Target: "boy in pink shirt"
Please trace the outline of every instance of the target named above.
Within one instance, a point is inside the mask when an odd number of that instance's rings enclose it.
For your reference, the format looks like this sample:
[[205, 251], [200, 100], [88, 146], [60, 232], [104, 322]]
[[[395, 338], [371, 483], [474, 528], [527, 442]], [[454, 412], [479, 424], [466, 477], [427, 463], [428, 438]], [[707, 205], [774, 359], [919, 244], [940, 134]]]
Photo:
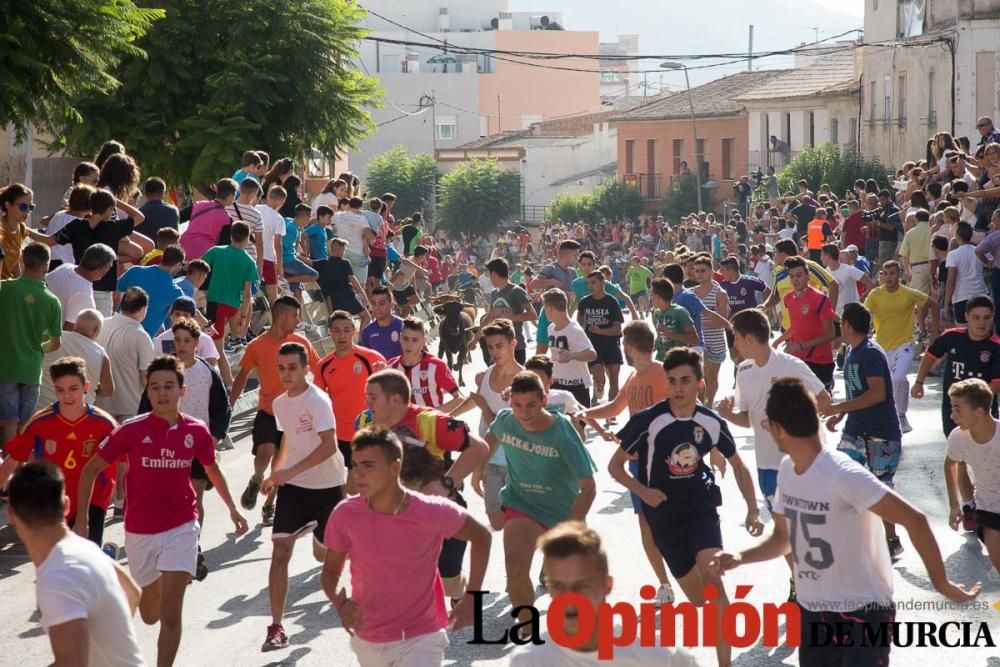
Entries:
[[[424, 495], [404, 488], [399, 480], [403, 448], [395, 433], [373, 425], [357, 432], [352, 441], [352, 464], [359, 494], [339, 503], [331, 515], [325, 530], [326, 557], [321, 578], [323, 589], [339, 614], [343, 627], [351, 636], [351, 647], [362, 667], [377, 667], [401, 664], [440, 665], [448, 642], [446, 630], [450, 622], [455, 630], [472, 624], [474, 601], [469, 592], [481, 590], [490, 551], [491, 537], [489, 530], [458, 505], [445, 498]], [[444, 591], [437, 565], [442, 543], [448, 537], [471, 542], [470, 576], [466, 593], [449, 614], [445, 609]], [[350, 557], [351, 598], [339, 584], [346, 558]]]

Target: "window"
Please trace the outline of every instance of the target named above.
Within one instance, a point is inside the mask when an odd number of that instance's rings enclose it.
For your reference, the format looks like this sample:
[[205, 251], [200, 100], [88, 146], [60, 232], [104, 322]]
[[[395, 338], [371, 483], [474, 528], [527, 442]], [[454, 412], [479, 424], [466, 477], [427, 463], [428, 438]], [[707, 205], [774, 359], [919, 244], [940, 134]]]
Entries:
[[870, 110], [869, 117], [869, 125], [874, 125], [876, 114], [876, 82], [872, 81], [870, 84], [869, 101]]
[[702, 138], [698, 138], [696, 141], [696, 153], [695, 157], [696, 161], [702, 181], [706, 181], [709, 180], [708, 171], [709, 166], [707, 161], [706, 146], [706, 139]]
[[835, 144], [839, 144], [839, 119], [833, 117], [830, 122], [830, 141]]
[[815, 147], [815, 112], [810, 111], [807, 118], [808, 120], [808, 143], [810, 147]]
[[931, 69], [928, 74], [928, 80], [927, 91], [928, 97], [927, 120], [927, 125], [932, 128], [936, 128], [936, 93], [935, 89], [936, 79], [935, 71]]
[[660, 196], [658, 184], [659, 182], [656, 165], [656, 140], [652, 139], [648, 139], [646, 148], [647, 156], [647, 163], [646, 167], [647, 179], [647, 197], [651, 199], [657, 198]]
[[901, 73], [898, 77], [897, 108], [897, 112], [898, 124], [900, 128], [904, 128], [906, 124], [906, 115], [907, 117], [906, 106], [907, 101], [906, 92], [906, 73]]
[[457, 138], [457, 116], [438, 116], [435, 120], [435, 135], [437, 140], [453, 140]]
[[681, 163], [683, 160], [683, 139], [673, 139], [672, 142], [673, 174], [679, 174], [681, 170]]
[[858, 130], [858, 120], [855, 118], [851, 118], [849, 122], [849, 135], [848, 139], [851, 150], [857, 152]]
[[732, 157], [735, 145], [735, 139], [731, 138], [722, 138], [722, 153], [721, 157], [722, 163], [722, 172], [721, 177], [724, 179], [732, 179]]
[[601, 72], [601, 76], [600, 78], [601, 82], [610, 83], [616, 82], [618, 79], [618, 73], [615, 71], [608, 71], [606, 70]]
[[634, 148], [635, 140], [625, 140], [625, 174], [634, 174]]
[[892, 81], [891, 76], [885, 74], [884, 81], [883, 92], [884, 92], [883, 115], [883, 125], [888, 126], [890, 117], [891, 95], [891, 89]]

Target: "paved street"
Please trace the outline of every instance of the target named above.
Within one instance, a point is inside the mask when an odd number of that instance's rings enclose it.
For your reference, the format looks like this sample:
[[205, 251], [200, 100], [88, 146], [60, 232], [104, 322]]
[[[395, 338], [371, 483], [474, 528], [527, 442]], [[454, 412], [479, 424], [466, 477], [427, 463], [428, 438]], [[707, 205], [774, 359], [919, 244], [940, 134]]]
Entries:
[[[263, 655], [259, 650], [270, 615], [266, 586], [270, 551], [268, 533], [259, 524], [259, 510], [250, 513], [251, 533], [234, 541], [221, 504], [214, 492], [207, 497], [208, 517], [202, 541], [212, 572], [205, 582], [191, 584], [186, 600], [184, 633], [177, 664], [183, 666], [356, 665], [337, 617], [320, 590], [318, 566], [303, 542], [293, 558], [285, 624], [292, 645], [286, 650]], [[924, 400], [911, 402], [910, 420], [915, 430], [904, 438], [904, 457], [897, 476], [897, 490], [929, 514], [952, 578], [962, 583], [984, 581], [982, 600], [991, 604], [1000, 598], [1000, 584], [987, 578], [989, 562], [975, 539], [949, 531], [942, 468], [944, 441], [941, 434], [938, 386], [931, 384]], [[626, 492], [609, 478], [605, 468], [613, 446], [596, 438], [587, 443], [598, 466], [598, 495], [588, 522], [603, 535], [609, 550], [617, 600], [638, 600], [638, 588], [653, 579], [641, 549], [636, 524]], [[51, 659], [46, 637], [34, 617], [33, 569], [9, 527], [0, 531], [0, 586], [4, 623], [0, 624], [0, 645], [5, 646], [1, 665], [42, 665]], [[893, 665], [962, 665], [966, 667], [1000, 667], [1000, 649], [897, 648], [893, 653]], [[777, 561], [739, 570], [727, 577], [730, 594], [737, 583], [754, 585], [748, 599], [756, 605], [784, 599], [788, 589], [788, 572], [784, 563]], [[895, 567], [896, 601], [943, 601], [931, 589], [926, 573], [906, 536], [901, 534], [906, 551]], [[486, 584], [490, 592], [485, 635], [496, 638], [510, 621], [505, 593], [502, 540], [496, 535]], [[504, 665], [511, 646], [469, 646], [470, 631], [453, 634], [446, 664]], [[723, 528], [727, 549], [738, 549], [754, 542], [740, 526], [745, 510], [731, 474], [723, 480]], [[243, 488], [250, 472], [248, 423], [245, 418], [236, 424], [237, 450], [222, 453], [222, 466], [236, 496]], [[1000, 642], [1000, 611], [899, 610], [897, 621], [989, 621], [994, 639]], [[758, 646], [736, 651], [735, 664], [744, 667], [798, 663], [792, 649], [770, 649]], [[146, 659], [154, 659], [157, 628], [136, 624]], [[748, 430], [734, 429], [742, 456], [753, 466], [753, 446]], [[122, 543], [122, 524], [109, 525], [105, 538]], [[485, 521], [481, 501], [469, 491], [471, 511]], [[705, 666], [715, 663], [713, 650], [694, 650]], [[732, 378], [731, 365], [722, 370], [722, 378]], [[731, 393], [724, 379], [720, 398]]]

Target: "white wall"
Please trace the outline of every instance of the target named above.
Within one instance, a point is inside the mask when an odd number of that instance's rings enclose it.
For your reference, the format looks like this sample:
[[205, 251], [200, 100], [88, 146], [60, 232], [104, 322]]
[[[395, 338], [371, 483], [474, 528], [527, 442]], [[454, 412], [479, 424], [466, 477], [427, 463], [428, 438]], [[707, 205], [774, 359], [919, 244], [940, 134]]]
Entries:
[[560, 194], [572, 194], [590, 191], [601, 182], [601, 175], [595, 175], [582, 180], [553, 187], [548, 184], [616, 162], [617, 130], [604, 123], [596, 126], [593, 133], [564, 143], [534, 147], [528, 143], [523, 167], [524, 191], [527, 205], [548, 205], [554, 197]]
[[898, 19], [897, 0], [864, 0], [864, 36], [866, 42], [878, 42], [895, 39]]
[[[451, 30], [457, 32], [464, 28], [479, 30], [481, 21], [493, 17], [497, 17], [500, 12], [509, 10], [509, 0], [366, 0], [363, 4], [371, 10], [415, 30], [426, 33], [438, 31], [438, 11], [440, 7], [448, 7]], [[365, 21], [365, 26], [375, 30], [399, 30], [390, 24], [369, 14]]]

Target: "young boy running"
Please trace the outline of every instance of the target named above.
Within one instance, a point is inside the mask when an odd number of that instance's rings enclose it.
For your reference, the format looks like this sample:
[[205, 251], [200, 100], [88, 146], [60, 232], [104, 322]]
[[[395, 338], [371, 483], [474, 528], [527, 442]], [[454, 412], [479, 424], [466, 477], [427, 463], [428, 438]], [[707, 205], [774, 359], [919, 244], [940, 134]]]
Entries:
[[[91, 505], [94, 480], [112, 463], [124, 457], [126, 461], [125, 483], [128, 490], [128, 501], [125, 511], [125, 543], [130, 573], [142, 590], [139, 607], [142, 620], [150, 625], [160, 622], [157, 663], [161, 667], [169, 667], [175, 660], [181, 637], [183, 598], [187, 587], [196, 571], [199, 532], [196, 496], [190, 477], [191, 461], [197, 457], [228, 509], [237, 535], [247, 532], [247, 523], [237, 510], [224, 477], [216, 462], [214, 440], [205, 424], [179, 412], [180, 398], [186, 390], [182, 368], [175, 356], [155, 358], [146, 369], [147, 389], [153, 412], [126, 421], [102, 442], [95, 455], [81, 471], [77, 508]], [[81, 536], [89, 534], [88, 517], [81, 512], [73, 529]]]
[[586, 333], [580, 325], [569, 318], [566, 293], [556, 287], [543, 293], [543, 305], [546, 316], [550, 323], [548, 327], [549, 350], [554, 363], [554, 386], [571, 392], [578, 402], [588, 407], [591, 403], [589, 387], [593, 384], [587, 363], [597, 360], [598, 355]]
[[278, 359], [278, 372], [286, 392], [274, 399], [273, 408], [278, 427], [284, 434], [278, 456], [272, 466], [272, 474], [262, 483], [260, 493], [266, 495], [277, 488], [275, 519], [272, 534], [272, 552], [268, 586], [272, 616], [261, 651], [268, 651], [288, 647], [288, 640], [282, 622], [288, 587], [288, 567], [296, 540], [312, 532], [313, 557], [320, 562], [325, 560], [324, 531], [330, 514], [343, 497], [342, 491], [347, 479], [343, 456], [339, 451], [333, 410], [328, 395], [305, 378], [309, 370], [307, 349], [299, 343], [289, 342], [280, 347]]
[[[404, 319], [400, 335], [401, 355], [389, 360], [386, 365], [405, 374], [409, 380], [413, 394], [410, 402], [418, 406], [435, 408], [449, 414], [465, 402], [466, 397], [461, 390], [446, 362], [427, 352], [427, 334], [425, 321], [417, 317], [409, 316]], [[451, 400], [445, 400], [446, 395], [452, 395]]]
[[[667, 377], [662, 365], [653, 360], [655, 336], [651, 326], [643, 321], [634, 321], [625, 326], [623, 338], [626, 358], [635, 369], [635, 373], [629, 377], [618, 396], [610, 403], [589, 409], [581, 415], [586, 419], [598, 420], [619, 415], [627, 406], [630, 418], [641, 411], [668, 398]], [[634, 511], [638, 518], [643, 547], [647, 558], [660, 583], [656, 599], [658, 603], [668, 603], [674, 601], [674, 593], [668, 578], [663, 559], [655, 544], [649, 525], [642, 511], [642, 500], [634, 494], [630, 494]], [[629, 472], [634, 477], [638, 476], [638, 460], [629, 460]], [[609, 434], [606, 439], [614, 439]]]
[[[635, 415], [618, 434], [621, 444], [609, 463], [609, 474], [643, 501], [642, 508], [653, 534], [654, 541], [688, 600], [699, 607], [705, 603], [704, 586], [711, 583], [720, 591], [716, 609], [720, 619], [728, 601], [723, 583], [713, 565], [722, 548], [722, 536], [717, 508], [723, 500], [713, 472], [705, 460], [716, 447], [732, 466], [739, 489], [748, 507], [744, 526], [751, 535], [760, 535], [762, 530], [752, 478], [736, 449], [735, 443], [724, 420], [715, 412], [700, 404], [698, 399], [704, 384], [701, 356], [690, 349], [680, 348], [669, 352], [664, 363], [671, 397]], [[731, 666], [731, 647], [720, 641], [717, 647], [718, 664], [723, 667]], [[638, 456], [639, 476], [634, 478], [625, 467], [631, 456]]]
[[589, 338], [597, 354], [596, 358], [588, 364], [594, 380], [594, 403], [603, 397], [605, 382], [609, 385], [609, 400], [614, 400], [619, 391], [619, 374], [622, 362], [621, 335], [624, 318], [621, 308], [616, 299], [605, 292], [605, 277], [598, 269], [587, 275], [590, 294], [581, 299], [578, 305], [577, 320]]
[[673, 302], [674, 288], [670, 280], [663, 278], [657, 278], [652, 281], [651, 301], [655, 310], [653, 316], [653, 324], [657, 333], [656, 348], [656, 361], [662, 363], [670, 349], [677, 347], [699, 345], [700, 341], [692, 314], [685, 308]]

